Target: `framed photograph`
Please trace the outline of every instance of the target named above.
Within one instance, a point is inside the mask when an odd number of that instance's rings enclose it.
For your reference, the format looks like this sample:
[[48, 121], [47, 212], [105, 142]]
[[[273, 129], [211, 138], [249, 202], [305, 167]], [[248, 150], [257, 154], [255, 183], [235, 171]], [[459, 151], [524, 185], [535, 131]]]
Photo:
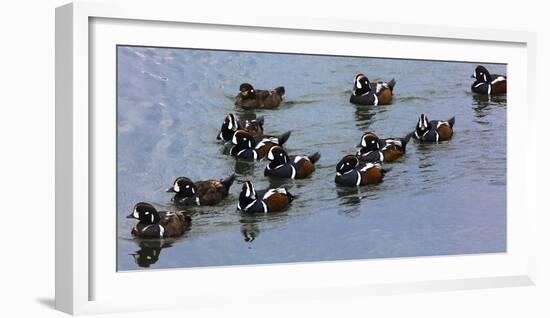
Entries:
[[533, 94], [527, 94], [527, 79], [534, 75], [534, 33], [512, 32], [360, 21], [304, 20], [273, 16], [233, 16], [178, 8], [75, 3], [56, 9], [56, 309], [77, 314], [236, 303], [315, 299], [427, 291], [533, 285], [535, 214], [534, 201], [535, 171], [525, 170], [524, 158], [535, 156], [534, 128], [526, 123], [535, 116]]

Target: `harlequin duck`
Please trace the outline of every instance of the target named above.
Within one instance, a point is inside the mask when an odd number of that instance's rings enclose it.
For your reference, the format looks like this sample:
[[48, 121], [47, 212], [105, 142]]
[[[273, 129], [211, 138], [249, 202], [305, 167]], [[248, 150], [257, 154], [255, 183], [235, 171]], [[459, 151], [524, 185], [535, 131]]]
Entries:
[[264, 171], [264, 176], [272, 176], [281, 178], [300, 179], [309, 176], [315, 169], [315, 164], [321, 157], [319, 151], [309, 156], [289, 156], [281, 146], [274, 146], [269, 151], [267, 157], [270, 162], [266, 167]]
[[126, 217], [139, 220], [138, 224], [132, 228], [131, 234], [137, 237], [144, 238], [161, 238], [181, 236], [190, 226], [191, 222], [191, 217], [179, 211], [175, 212], [158, 212], [151, 204], [144, 202], [139, 202], [134, 207], [133, 212]]
[[265, 191], [256, 192], [253, 185], [250, 181], [245, 181], [242, 187], [237, 208], [240, 211], [254, 213], [264, 213], [282, 211], [288, 208], [290, 204], [295, 197], [284, 188], [279, 188], [269, 189]]
[[231, 155], [241, 159], [250, 160], [255, 160], [264, 158], [268, 153], [269, 150], [274, 146], [283, 146], [290, 136], [291, 130], [279, 136], [263, 136], [258, 141], [250, 134], [243, 130], [238, 130], [234, 135], [232, 139], [233, 146], [230, 151]]
[[410, 134], [403, 138], [393, 138], [381, 139], [375, 134], [371, 132], [366, 132], [362, 137], [360, 143], [356, 146], [361, 147], [356, 155], [361, 161], [368, 162], [390, 162], [394, 161], [406, 153], [406, 146], [412, 135]]
[[477, 80], [471, 85], [471, 89], [473, 93], [488, 95], [498, 95], [507, 93], [507, 80], [506, 76], [500, 75], [491, 75], [485, 67], [478, 65], [475, 70], [471, 77]]
[[370, 162], [366, 163], [362, 162], [354, 155], [347, 155], [336, 165], [336, 175], [335, 180], [336, 184], [344, 186], [362, 186], [372, 184], [382, 183], [385, 171], [381, 166], [380, 163], [374, 163]]
[[166, 191], [176, 193], [172, 199], [175, 204], [182, 205], [198, 205], [196, 206], [205, 205], [210, 206], [215, 205], [222, 201], [224, 198], [228, 196], [229, 190], [235, 179], [235, 175], [234, 174], [225, 179], [212, 179], [210, 180], [193, 182], [189, 178], [183, 177], [179, 177], [174, 181], [173, 186], [167, 189]]
[[388, 82], [380, 82], [371, 83], [364, 74], [359, 74], [355, 76], [354, 85], [350, 99], [351, 103], [359, 105], [387, 105], [391, 103], [393, 94], [393, 89], [396, 83], [394, 79]]
[[240, 91], [236, 97], [235, 105], [247, 109], [271, 109], [275, 108], [279, 106], [285, 93], [285, 88], [281, 86], [276, 88], [273, 90], [255, 90], [251, 84], [247, 83], [240, 84], [239, 92]]
[[216, 140], [221, 140], [225, 142], [230, 142], [234, 134], [237, 130], [244, 130], [250, 134], [254, 136], [259, 136], [263, 135], [263, 131], [264, 117], [262, 116], [256, 119], [252, 120], [236, 120], [235, 116], [230, 112], [225, 118], [218, 135]]
[[426, 114], [421, 114], [417, 125], [412, 137], [417, 140], [424, 142], [436, 142], [443, 141], [451, 139], [453, 132], [453, 128], [455, 121], [455, 117], [453, 117], [447, 121], [436, 120], [428, 121]]

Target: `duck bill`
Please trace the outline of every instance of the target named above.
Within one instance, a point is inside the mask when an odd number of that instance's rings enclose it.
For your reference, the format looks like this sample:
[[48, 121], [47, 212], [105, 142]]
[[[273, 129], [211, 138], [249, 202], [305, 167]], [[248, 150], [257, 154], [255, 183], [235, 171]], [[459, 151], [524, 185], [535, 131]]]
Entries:
[[358, 143], [356, 146], [356, 148], [362, 148], [363, 147], [361, 143]]
[[133, 213], [128, 215], [125, 217], [128, 219], [133, 219], [134, 218]]
[[167, 189], [166, 188], [165, 192], [170, 193], [175, 193], [176, 192], [173, 187], [171, 187]]

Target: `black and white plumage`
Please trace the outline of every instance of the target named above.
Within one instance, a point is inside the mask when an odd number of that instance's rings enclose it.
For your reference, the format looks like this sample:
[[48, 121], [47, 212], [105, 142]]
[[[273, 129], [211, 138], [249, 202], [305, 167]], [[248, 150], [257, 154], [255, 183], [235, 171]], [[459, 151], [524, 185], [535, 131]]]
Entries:
[[213, 179], [202, 181], [198, 181], [194, 182], [186, 177], [177, 177], [172, 186], [166, 190], [166, 192], [176, 193], [172, 199], [175, 204], [184, 206], [193, 205], [199, 206], [202, 205], [211, 206], [219, 203], [228, 196], [229, 190], [235, 179], [235, 173], [224, 179]]
[[454, 132], [453, 129], [455, 122], [455, 116], [446, 121], [440, 120], [435, 120], [429, 121], [427, 116], [425, 114], [421, 114], [415, 130], [412, 136], [416, 140], [424, 142], [436, 142], [443, 141], [451, 139]]
[[157, 238], [176, 237], [180, 236], [190, 227], [191, 219], [188, 215], [180, 211], [172, 212], [163, 211], [159, 213], [151, 204], [144, 202], [140, 202], [135, 205], [132, 213], [127, 216], [127, 218], [136, 219], [140, 221], [133, 227], [131, 234], [137, 237], [146, 238]]
[[368, 78], [363, 74], [358, 74], [355, 78], [350, 99], [351, 103], [359, 105], [387, 105], [391, 103], [393, 94], [393, 89], [396, 83], [395, 79], [393, 79], [388, 82], [384, 82], [380, 81], [376, 82], [370, 82]]
[[265, 191], [257, 192], [251, 181], [245, 181], [243, 185], [242, 190], [239, 196], [239, 201], [237, 207], [238, 211], [253, 213], [264, 213], [281, 211], [287, 209], [289, 205], [295, 197], [284, 188], [277, 188], [269, 189]]
[[481, 94], [486, 95], [499, 95], [506, 94], [507, 90], [507, 80], [506, 76], [502, 75], [494, 74], [490, 74], [488, 70], [484, 66], [478, 65], [475, 70], [471, 77], [476, 79], [474, 83], [470, 86], [473, 93]]
[[243, 130], [254, 136], [262, 136], [263, 134], [264, 117], [262, 116], [255, 119], [246, 120], [242, 119], [237, 120], [234, 114], [230, 113], [225, 117], [217, 137], [217, 140], [220, 140], [224, 142], [231, 142], [234, 134], [237, 130]]
[[385, 174], [385, 172], [380, 163], [366, 162], [367, 163], [360, 161], [355, 155], [347, 155], [341, 159], [336, 166], [336, 170], [335, 183], [342, 186], [347, 186], [351, 187], [362, 186], [381, 183]]
[[305, 178], [315, 171], [315, 163], [320, 159], [321, 155], [317, 152], [311, 155], [305, 155], [289, 156], [284, 149], [279, 146], [274, 146], [269, 151], [267, 157], [270, 162], [264, 170], [264, 175], [269, 176], [283, 178], [298, 179]]
[[290, 136], [291, 132], [289, 131], [278, 136], [264, 136], [257, 139], [250, 134], [243, 130], [238, 130], [234, 135], [232, 139], [232, 144], [234, 145], [230, 150], [230, 154], [235, 157], [246, 160], [256, 160], [264, 158], [272, 147], [277, 146], [283, 146]]
[[390, 162], [394, 161], [406, 153], [406, 146], [413, 134], [409, 134], [403, 138], [388, 138], [382, 139], [372, 132], [367, 132], [362, 135], [361, 142], [356, 146], [360, 147], [356, 155], [361, 161], [368, 162]]

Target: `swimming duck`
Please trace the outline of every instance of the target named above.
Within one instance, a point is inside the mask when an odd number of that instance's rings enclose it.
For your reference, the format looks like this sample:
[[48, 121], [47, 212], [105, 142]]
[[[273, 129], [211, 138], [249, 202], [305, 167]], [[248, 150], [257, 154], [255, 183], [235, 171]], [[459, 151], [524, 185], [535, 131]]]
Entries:
[[424, 142], [436, 142], [443, 141], [451, 139], [453, 132], [453, 128], [455, 121], [455, 117], [453, 117], [447, 121], [437, 120], [428, 121], [426, 114], [421, 114], [415, 130], [413, 133], [412, 137], [417, 140]]
[[265, 190], [267, 191], [256, 192], [251, 181], [245, 181], [242, 187], [237, 208], [240, 211], [252, 213], [263, 213], [283, 211], [288, 208], [290, 204], [295, 197], [284, 188], [276, 188]]
[[350, 99], [351, 103], [359, 105], [387, 105], [391, 103], [393, 94], [393, 89], [396, 83], [397, 82], [393, 79], [386, 83], [381, 81], [372, 83], [369, 80], [364, 74], [359, 74], [355, 76], [354, 85]]
[[285, 91], [285, 87], [278, 87], [273, 90], [255, 90], [251, 84], [247, 83], [244, 83], [240, 85], [238, 96], [237, 94], [236, 98], [235, 105], [241, 107], [245, 109], [272, 109], [278, 107], [282, 101]]
[[277, 146], [283, 146], [290, 136], [291, 130], [278, 136], [263, 136], [258, 141], [250, 134], [243, 130], [238, 130], [234, 135], [232, 139], [233, 146], [230, 151], [230, 154], [235, 157], [247, 160], [256, 160], [264, 158], [272, 147]]
[[272, 176], [281, 178], [300, 179], [308, 176], [315, 171], [315, 164], [320, 158], [320, 153], [317, 152], [309, 156], [289, 156], [281, 146], [274, 146], [269, 151], [267, 157], [270, 162], [266, 167], [264, 171], [264, 176]]
[[373, 184], [377, 184], [382, 182], [386, 171], [382, 168], [380, 163], [362, 162], [354, 155], [347, 155], [336, 165], [336, 170], [335, 183], [344, 186], [361, 186]]
[[214, 179], [194, 182], [186, 177], [179, 177], [174, 181], [173, 186], [166, 190], [167, 192], [176, 193], [172, 199], [175, 204], [182, 205], [198, 205], [196, 206], [204, 205], [209, 206], [216, 205], [228, 196], [229, 190], [235, 179], [235, 175], [234, 174], [225, 179]]
[[381, 139], [375, 134], [371, 132], [365, 132], [361, 138], [361, 142], [357, 146], [360, 148], [356, 155], [361, 161], [368, 162], [390, 162], [394, 161], [406, 153], [406, 146], [412, 135], [410, 134], [403, 138], [391, 138]]
[[225, 118], [218, 135], [216, 140], [221, 140], [225, 142], [231, 142], [234, 134], [237, 130], [243, 130], [254, 136], [263, 136], [263, 131], [264, 117], [262, 116], [256, 119], [252, 120], [236, 120], [235, 116], [230, 112]]
[[180, 236], [190, 227], [191, 221], [191, 217], [180, 211], [174, 212], [158, 212], [151, 204], [144, 202], [140, 202], [135, 205], [132, 213], [126, 217], [139, 220], [138, 224], [133, 227], [131, 234], [134, 236], [142, 238], [157, 238], [176, 237]]
[[488, 95], [497, 95], [506, 94], [507, 90], [507, 80], [506, 76], [502, 75], [491, 75], [485, 67], [478, 65], [475, 70], [471, 77], [477, 80], [471, 85], [471, 89], [473, 93]]

